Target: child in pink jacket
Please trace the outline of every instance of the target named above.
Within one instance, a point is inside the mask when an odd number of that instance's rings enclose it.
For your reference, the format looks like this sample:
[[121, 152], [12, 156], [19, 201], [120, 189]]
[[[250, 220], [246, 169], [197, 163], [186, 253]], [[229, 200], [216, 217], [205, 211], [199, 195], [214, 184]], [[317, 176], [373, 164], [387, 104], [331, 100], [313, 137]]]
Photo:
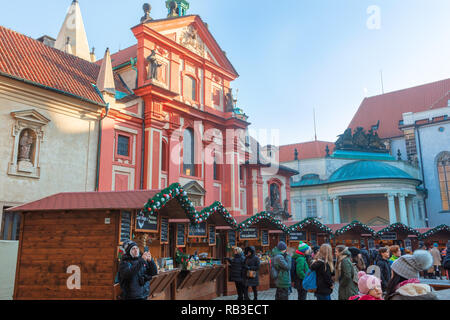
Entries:
[[377, 277], [372, 275], [367, 275], [365, 272], [361, 271], [358, 274], [359, 281], [358, 282], [358, 286], [360, 294], [355, 296], [350, 297], [349, 300], [383, 300], [382, 295], [381, 281]]

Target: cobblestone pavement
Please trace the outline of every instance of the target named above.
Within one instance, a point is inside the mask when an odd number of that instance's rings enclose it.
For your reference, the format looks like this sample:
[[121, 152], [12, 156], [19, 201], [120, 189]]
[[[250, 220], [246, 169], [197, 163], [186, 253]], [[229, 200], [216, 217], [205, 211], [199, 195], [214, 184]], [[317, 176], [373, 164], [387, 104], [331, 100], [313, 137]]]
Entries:
[[[275, 288], [272, 288], [266, 291], [258, 292], [258, 300], [275, 300], [275, 296], [276, 290]], [[338, 285], [336, 284], [333, 292], [331, 296], [332, 301], [333, 300], [338, 300]], [[289, 296], [289, 300], [297, 300], [298, 297], [297, 290], [293, 288], [292, 292]], [[234, 296], [223, 297], [219, 297], [213, 300], [237, 300], [237, 295], [232, 295]], [[317, 300], [314, 294], [312, 293], [308, 293], [307, 298], [307, 300]], [[253, 299], [253, 293], [251, 289], [250, 288], [249, 295], [250, 299]]]

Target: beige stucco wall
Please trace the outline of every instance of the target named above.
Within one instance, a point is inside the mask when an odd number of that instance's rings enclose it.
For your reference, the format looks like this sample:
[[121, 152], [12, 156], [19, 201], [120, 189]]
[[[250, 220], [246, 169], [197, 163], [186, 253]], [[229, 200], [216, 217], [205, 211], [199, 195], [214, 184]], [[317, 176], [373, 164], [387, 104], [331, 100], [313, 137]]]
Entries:
[[0, 300], [12, 300], [14, 288], [15, 274], [17, 261], [18, 245], [18, 241], [0, 241]]
[[381, 218], [389, 222], [389, 213], [388, 202], [386, 197], [380, 197], [378, 198], [346, 199], [344, 198], [341, 202], [340, 206], [341, 212], [341, 222], [347, 222], [349, 223], [355, 220], [357, 220], [363, 223], [367, 224], [371, 221], [377, 218]]
[[[98, 119], [100, 107], [69, 97], [6, 78], [0, 76], [0, 155], [0, 203], [24, 203], [36, 200], [55, 193], [74, 191], [93, 191], [95, 187], [98, 135]], [[8, 163], [13, 160], [14, 138], [12, 133], [15, 119], [11, 114], [12, 111], [35, 110], [51, 121], [43, 127], [44, 133], [44, 139], [40, 146], [39, 163], [40, 175], [38, 179], [27, 177], [8, 175]]]

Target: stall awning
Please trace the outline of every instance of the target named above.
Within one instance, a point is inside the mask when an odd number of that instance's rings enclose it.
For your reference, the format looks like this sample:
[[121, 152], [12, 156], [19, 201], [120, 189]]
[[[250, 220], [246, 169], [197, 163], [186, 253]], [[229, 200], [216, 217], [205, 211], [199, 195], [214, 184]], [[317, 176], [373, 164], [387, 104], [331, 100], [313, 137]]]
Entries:
[[[248, 218], [238, 224], [238, 228], [241, 229], [247, 228], [257, 224], [261, 225], [263, 228], [267, 228], [271, 229], [280, 230], [286, 233], [290, 233], [288, 227], [282, 222], [274, 217], [271, 213], [265, 212], [261, 212], [257, 214], [250, 217], [246, 216], [244, 217]], [[241, 219], [243, 218], [238, 218]]]
[[409, 235], [413, 235], [418, 237], [422, 236], [421, 235], [417, 230], [413, 229], [406, 225], [401, 223], [394, 223], [384, 228], [376, 233], [377, 236], [380, 236], [388, 232], [402, 232]]
[[376, 233], [372, 228], [367, 225], [355, 220], [348, 224], [342, 227], [335, 231], [334, 236], [337, 237], [341, 236], [349, 232], [354, 232], [363, 235], [375, 236], [377, 234]]
[[449, 236], [449, 240], [450, 238], [450, 227], [447, 225], [443, 224], [429, 230], [421, 234], [421, 235], [419, 238], [423, 240], [427, 239], [437, 234], [438, 233], [447, 233]]

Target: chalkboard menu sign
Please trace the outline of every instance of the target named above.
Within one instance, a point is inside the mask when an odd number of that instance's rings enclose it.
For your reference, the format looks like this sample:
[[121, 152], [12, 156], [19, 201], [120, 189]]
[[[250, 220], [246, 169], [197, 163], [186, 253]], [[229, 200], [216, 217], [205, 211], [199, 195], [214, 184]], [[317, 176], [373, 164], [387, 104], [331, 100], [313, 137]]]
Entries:
[[214, 225], [210, 225], [209, 228], [209, 245], [214, 245], [216, 244], [216, 240], [215, 227]]
[[127, 211], [122, 211], [121, 214], [121, 218], [120, 237], [120, 241], [121, 243], [125, 241], [125, 240], [129, 240], [131, 235], [131, 212]]
[[262, 230], [261, 239], [261, 245], [264, 246], [269, 246], [269, 231], [267, 230]]
[[290, 241], [306, 241], [306, 232], [291, 232], [289, 236]]
[[380, 236], [380, 239], [383, 240], [397, 240], [397, 233], [395, 232], [387, 232]]
[[184, 247], [185, 245], [185, 224], [177, 224], [176, 241], [177, 248], [178, 247]]
[[158, 232], [158, 218], [155, 216], [145, 216], [141, 214], [138, 214], [136, 218], [136, 231], [139, 232]]
[[229, 246], [233, 247], [236, 246], [236, 235], [235, 231], [231, 230], [228, 233], [228, 242]]
[[280, 241], [282, 241], [286, 243], [286, 234], [285, 233], [281, 233], [279, 237]]
[[245, 228], [240, 232], [239, 237], [241, 239], [250, 240], [254, 240], [259, 238], [258, 235], [258, 229], [256, 228]]
[[205, 222], [198, 224], [189, 224], [189, 228], [188, 235], [190, 237], [206, 237], [207, 235], [207, 223]]
[[169, 240], [168, 242], [169, 221], [168, 218], [163, 218], [162, 216], [161, 220], [160, 235], [160, 243], [163, 244], [168, 244]]

